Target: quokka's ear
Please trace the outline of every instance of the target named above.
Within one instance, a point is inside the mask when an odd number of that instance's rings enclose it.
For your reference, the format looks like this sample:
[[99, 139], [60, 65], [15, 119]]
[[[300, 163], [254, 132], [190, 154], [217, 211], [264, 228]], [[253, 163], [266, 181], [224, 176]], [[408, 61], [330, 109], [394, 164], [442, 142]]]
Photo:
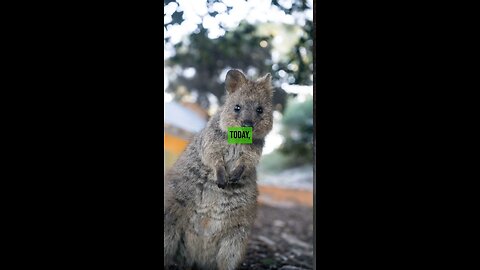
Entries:
[[241, 71], [236, 69], [232, 69], [227, 72], [226, 77], [225, 83], [226, 85], [226, 90], [228, 93], [232, 93], [236, 91], [241, 87], [247, 82], [247, 78], [245, 76]]
[[265, 87], [262, 89], [266, 89], [269, 93], [272, 98], [273, 96], [272, 79], [272, 75], [269, 73], [266, 74], [266, 75], [258, 79], [257, 82], [263, 85]]
[[260, 82], [269, 87], [271, 87], [272, 79], [272, 75], [269, 73], [267, 73], [267, 74], [258, 80]]

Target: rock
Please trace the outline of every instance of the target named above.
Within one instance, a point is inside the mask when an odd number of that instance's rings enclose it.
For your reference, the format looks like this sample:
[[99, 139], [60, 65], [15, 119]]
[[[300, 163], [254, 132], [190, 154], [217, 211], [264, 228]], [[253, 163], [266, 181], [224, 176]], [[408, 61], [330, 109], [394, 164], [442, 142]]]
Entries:
[[308, 270], [313, 269], [313, 209], [305, 207], [298, 207], [291, 209], [271, 207], [266, 205], [260, 205], [258, 214], [252, 232], [245, 260], [237, 270], [271, 270], [275, 269], [292, 270]]
[[297, 256], [299, 256], [303, 255], [303, 252], [300, 250], [294, 248], [294, 249], [291, 250], [291, 252]]
[[307, 243], [300, 240], [294, 236], [286, 233], [282, 233], [281, 236], [284, 240], [286, 240], [289, 244], [294, 245], [308, 249], [314, 248], [312, 247], [314, 246]]
[[270, 248], [275, 249], [275, 242], [268, 238], [262, 235], [258, 236], [257, 238], [269, 246]]
[[273, 225], [277, 227], [284, 227], [286, 223], [284, 221], [278, 220], [274, 220]]
[[297, 266], [284, 265], [286, 266], [282, 266], [282, 267], [278, 269], [281, 270], [306, 270], [305, 268], [295, 267]]

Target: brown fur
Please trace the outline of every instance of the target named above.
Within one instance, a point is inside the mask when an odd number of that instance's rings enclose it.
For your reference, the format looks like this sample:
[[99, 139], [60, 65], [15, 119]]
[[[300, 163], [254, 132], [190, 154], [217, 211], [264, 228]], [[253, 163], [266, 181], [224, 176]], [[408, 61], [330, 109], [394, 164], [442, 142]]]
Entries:
[[[256, 167], [260, 159], [265, 137], [272, 128], [272, 100], [271, 75], [269, 74], [255, 81], [250, 81], [239, 70], [232, 70], [227, 73], [226, 84], [227, 98], [225, 103], [208, 123], [206, 128], [197, 134], [184, 152], [179, 158], [167, 175], [165, 193], [164, 224], [164, 265], [167, 269], [170, 264], [176, 263], [183, 269], [207, 269], [232, 270], [237, 268], [242, 261], [245, 254], [250, 230], [256, 215], [257, 186], [256, 181]], [[227, 144], [227, 127], [247, 125], [249, 121], [253, 126], [253, 144]], [[236, 105], [242, 107], [237, 113], [234, 109]], [[262, 113], [256, 112], [259, 107], [263, 109]]]

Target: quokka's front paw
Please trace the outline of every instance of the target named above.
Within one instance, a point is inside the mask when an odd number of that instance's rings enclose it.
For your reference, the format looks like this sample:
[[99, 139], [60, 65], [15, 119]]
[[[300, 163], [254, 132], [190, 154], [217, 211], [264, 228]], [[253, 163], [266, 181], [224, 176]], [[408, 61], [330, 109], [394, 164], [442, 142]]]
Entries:
[[238, 182], [241, 178], [244, 172], [245, 168], [245, 166], [243, 165], [239, 165], [241, 166], [236, 167], [233, 171], [230, 177], [230, 181], [233, 182]]
[[216, 171], [217, 181], [217, 186], [222, 189], [224, 189], [226, 186], [226, 176], [225, 178], [226, 173], [225, 168], [221, 167], [219, 169], [218, 167]]

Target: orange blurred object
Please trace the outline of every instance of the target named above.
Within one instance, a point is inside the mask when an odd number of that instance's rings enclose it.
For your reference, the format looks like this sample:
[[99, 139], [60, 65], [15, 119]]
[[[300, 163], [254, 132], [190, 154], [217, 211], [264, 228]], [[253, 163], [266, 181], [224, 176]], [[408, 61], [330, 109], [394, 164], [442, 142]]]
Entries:
[[176, 155], [180, 155], [184, 150], [189, 142], [187, 140], [170, 134], [166, 132], [164, 132], [164, 146], [166, 151], [169, 151]]
[[259, 185], [259, 196], [258, 200], [260, 204], [267, 204], [275, 206], [291, 206], [300, 204], [306, 206], [313, 207], [313, 191], [287, 188], [278, 187], [263, 185]]

